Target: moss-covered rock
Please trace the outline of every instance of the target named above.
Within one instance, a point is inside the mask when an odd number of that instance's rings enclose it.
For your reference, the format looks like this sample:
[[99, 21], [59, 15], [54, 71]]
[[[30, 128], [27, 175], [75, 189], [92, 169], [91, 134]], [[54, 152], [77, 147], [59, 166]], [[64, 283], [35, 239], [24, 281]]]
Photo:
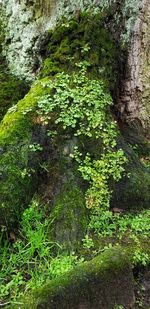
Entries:
[[49, 282], [47, 285], [42, 288], [37, 290], [30, 298], [25, 300], [24, 308], [52, 309], [56, 308], [67, 309], [78, 309], [82, 307], [86, 308], [101, 309], [112, 309], [116, 305], [121, 305], [127, 308], [132, 308], [134, 301], [133, 278], [130, 262], [125, 254], [118, 248], [114, 249], [110, 249], [88, 262], [84, 262], [73, 270], [58, 278]]

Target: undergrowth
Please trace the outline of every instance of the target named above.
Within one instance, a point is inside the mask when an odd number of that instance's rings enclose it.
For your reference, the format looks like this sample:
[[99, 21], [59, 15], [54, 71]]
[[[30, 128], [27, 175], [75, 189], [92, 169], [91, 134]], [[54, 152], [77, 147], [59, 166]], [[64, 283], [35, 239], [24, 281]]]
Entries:
[[37, 199], [34, 199], [29, 208], [23, 212], [19, 234], [10, 236], [13, 243], [1, 240], [0, 257], [0, 305], [7, 303], [7, 305], [21, 305], [20, 300], [24, 294], [35, 290], [51, 280], [51, 279], [56, 278], [71, 269], [76, 265], [82, 262], [91, 256], [94, 256], [108, 249], [121, 244], [125, 250], [129, 248], [129, 255], [134, 265], [141, 264], [145, 266], [149, 260], [149, 256], [145, 249], [141, 245], [141, 240], [147, 242], [150, 236], [150, 211], [148, 210], [136, 215], [128, 214], [121, 216], [117, 215], [113, 216], [111, 212], [107, 211], [99, 213], [92, 214], [87, 233], [83, 241], [83, 248], [78, 254], [74, 252], [71, 253], [67, 252], [62, 253], [61, 246], [50, 240], [48, 236], [48, 229], [50, 224], [49, 220], [45, 216], [43, 206], [39, 203]]
[[[80, 261], [75, 254], [59, 253], [60, 249], [60, 245], [49, 240], [47, 231], [49, 223], [42, 210], [41, 206], [35, 198], [29, 208], [25, 210], [23, 214], [19, 233], [16, 235], [10, 233], [10, 239], [4, 242], [2, 237], [1, 241], [0, 254], [0, 302], [1, 307], [6, 301], [8, 304], [17, 304], [17, 299], [22, 296], [24, 292], [35, 289], [41, 286], [49, 280], [62, 274], [70, 269]], [[3, 233], [5, 233], [4, 229]]]
[[114, 215], [111, 211], [104, 211], [100, 209], [96, 209], [91, 212], [90, 221], [87, 228], [87, 233], [83, 241], [83, 247], [91, 250], [95, 255], [99, 252], [107, 249], [115, 245], [121, 245], [125, 247], [130, 248], [129, 250], [133, 264], [142, 264], [144, 267], [149, 261], [149, 248], [150, 226], [150, 210], [146, 210], [136, 214], [135, 213], [117, 214]]

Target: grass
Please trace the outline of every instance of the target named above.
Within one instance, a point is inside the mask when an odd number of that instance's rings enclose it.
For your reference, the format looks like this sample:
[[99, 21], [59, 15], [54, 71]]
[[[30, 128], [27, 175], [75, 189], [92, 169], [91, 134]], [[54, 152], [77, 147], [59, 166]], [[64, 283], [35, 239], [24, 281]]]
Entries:
[[[83, 247], [80, 248], [80, 252], [76, 253], [62, 252], [60, 245], [49, 239], [48, 234], [50, 227], [50, 221], [45, 217], [44, 210], [44, 206], [40, 204], [38, 200], [34, 199], [29, 208], [25, 210], [22, 216], [21, 224], [19, 234], [10, 233], [6, 242], [1, 237], [0, 260], [0, 283], [1, 287], [0, 294], [0, 304], [8, 303], [9, 306], [15, 304], [22, 298], [24, 294], [35, 291], [51, 280], [55, 279], [74, 268], [75, 265], [80, 264], [87, 259], [94, 257], [101, 253], [121, 246], [123, 251], [127, 253], [133, 265], [141, 264], [145, 266], [149, 261], [150, 252], [149, 251], [149, 244], [148, 240], [150, 236], [150, 210], [146, 210], [138, 214], [126, 214], [121, 216], [117, 215], [113, 216], [111, 212], [107, 211], [97, 215], [93, 214], [88, 228], [88, 232], [83, 241]], [[2, 232], [5, 234], [5, 230]]]
[[29, 208], [25, 210], [22, 216], [20, 231], [18, 235], [11, 233], [10, 234], [7, 241], [3, 241], [1, 237], [0, 260], [0, 283], [1, 287], [0, 292], [0, 304], [7, 302], [11, 304], [15, 303], [20, 296], [25, 292], [32, 290], [41, 286], [48, 280], [56, 277], [72, 268], [78, 262], [77, 257], [73, 254], [59, 254], [60, 246], [49, 240], [47, 232], [48, 224], [48, 220], [44, 217], [44, 213], [41, 209], [37, 200], [33, 200]]

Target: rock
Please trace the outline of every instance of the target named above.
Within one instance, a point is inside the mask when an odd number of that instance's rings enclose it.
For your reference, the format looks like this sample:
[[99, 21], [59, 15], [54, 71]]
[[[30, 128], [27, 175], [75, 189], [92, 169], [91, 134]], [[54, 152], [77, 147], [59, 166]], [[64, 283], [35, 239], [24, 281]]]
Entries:
[[130, 263], [127, 258], [121, 250], [116, 248], [117, 249], [111, 249], [88, 262], [82, 263], [82, 265], [75, 268], [73, 271], [66, 274], [53, 280], [48, 284], [42, 288], [37, 290], [29, 299], [25, 299], [25, 306], [22, 307], [28, 309], [34, 308], [37, 309], [82, 309], [80, 308], [89, 309], [112, 309], [116, 305], [122, 305], [124, 308], [129, 309], [133, 308], [134, 304], [134, 284], [132, 270]]

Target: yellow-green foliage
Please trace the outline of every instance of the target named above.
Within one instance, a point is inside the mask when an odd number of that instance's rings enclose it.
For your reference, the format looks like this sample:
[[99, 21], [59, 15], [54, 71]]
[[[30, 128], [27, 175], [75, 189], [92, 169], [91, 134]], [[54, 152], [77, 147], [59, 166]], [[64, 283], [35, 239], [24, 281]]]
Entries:
[[[124, 169], [123, 165], [127, 162], [122, 149], [116, 150], [117, 128], [115, 121], [112, 119], [109, 106], [112, 104], [112, 100], [102, 80], [88, 78], [87, 68], [88, 64], [85, 60], [75, 65], [79, 68], [77, 73], [68, 74], [63, 72], [57, 74], [55, 79], [49, 83], [43, 83], [43, 86], [49, 87], [50, 91], [50, 95], [44, 96], [38, 101], [39, 114], [46, 119], [51, 119], [52, 124], [51, 114], [55, 116], [55, 124], [54, 129], [48, 132], [53, 136], [70, 132], [72, 136], [78, 140], [78, 144], [74, 148], [71, 155], [78, 162], [80, 171], [84, 180], [89, 181], [90, 187], [87, 193], [87, 208], [98, 207], [108, 208], [111, 196], [110, 187], [110, 179], [113, 181], [118, 181], [122, 176]], [[95, 148], [101, 141], [101, 146], [99, 147], [99, 154], [95, 161], [95, 156], [90, 149], [88, 141], [95, 143]]]

